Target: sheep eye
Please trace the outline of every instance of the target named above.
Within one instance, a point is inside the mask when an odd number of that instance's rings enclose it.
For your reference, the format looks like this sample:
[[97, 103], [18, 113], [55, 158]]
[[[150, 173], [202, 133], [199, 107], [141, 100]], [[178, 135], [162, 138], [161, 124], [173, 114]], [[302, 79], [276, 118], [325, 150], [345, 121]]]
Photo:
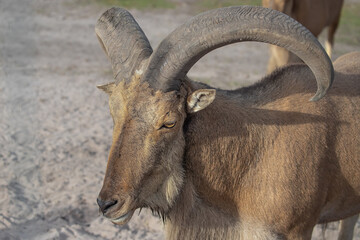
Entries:
[[162, 127], [163, 128], [173, 128], [176, 124], [176, 122], [165, 122]]

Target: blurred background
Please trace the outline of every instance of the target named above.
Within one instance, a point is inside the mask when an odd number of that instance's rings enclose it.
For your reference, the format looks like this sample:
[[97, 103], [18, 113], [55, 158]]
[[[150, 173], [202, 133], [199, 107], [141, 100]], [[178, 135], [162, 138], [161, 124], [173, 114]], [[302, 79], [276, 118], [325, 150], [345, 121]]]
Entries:
[[[112, 81], [111, 66], [97, 41], [94, 31], [95, 22], [104, 11], [112, 6], [121, 6], [130, 10], [155, 48], [163, 38], [179, 25], [195, 14], [209, 9], [234, 5], [262, 5], [260, 0], [70, 0], [0, 0], [0, 239], [164, 239], [162, 222], [145, 209], [140, 215], [135, 214], [129, 224], [119, 227], [102, 218], [96, 204], [96, 198], [100, 190], [105, 172], [107, 157], [111, 142], [112, 122], [108, 109], [107, 96], [98, 90], [95, 86]], [[219, 87], [232, 89], [250, 84], [264, 77], [269, 56], [267, 44], [249, 42], [231, 45], [211, 52], [198, 62], [188, 74], [192, 78]], [[355, 50], [360, 51], [360, 0], [345, 0], [341, 14], [340, 23], [336, 34], [332, 58], [334, 60], [341, 55]], [[312, 239], [322, 239], [323, 233], [327, 239], [336, 239], [337, 223], [328, 225], [324, 232], [320, 226], [315, 229]], [[354, 239], [360, 239], [360, 228], [356, 225]], [[320, 41], [324, 43], [326, 34], [320, 34]]]

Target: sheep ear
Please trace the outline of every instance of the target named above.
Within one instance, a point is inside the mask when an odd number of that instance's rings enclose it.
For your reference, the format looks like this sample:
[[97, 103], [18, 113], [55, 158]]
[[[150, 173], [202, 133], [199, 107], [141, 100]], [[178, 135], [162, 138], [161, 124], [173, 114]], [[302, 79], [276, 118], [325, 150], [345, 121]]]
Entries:
[[100, 85], [96, 87], [99, 88], [101, 90], [102, 90], [109, 95], [111, 95], [116, 86], [115, 82], [112, 82], [104, 85]]
[[205, 108], [213, 102], [215, 98], [216, 94], [216, 90], [214, 89], [199, 89], [201, 90], [197, 90], [189, 95], [187, 99], [187, 109], [188, 113], [194, 113], [199, 111]]

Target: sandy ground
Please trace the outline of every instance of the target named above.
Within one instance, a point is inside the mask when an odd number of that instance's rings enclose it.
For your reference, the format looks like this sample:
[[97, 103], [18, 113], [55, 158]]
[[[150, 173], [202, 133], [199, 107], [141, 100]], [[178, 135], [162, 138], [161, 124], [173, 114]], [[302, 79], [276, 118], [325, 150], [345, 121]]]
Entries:
[[[111, 81], [110, 66], [96, 39], [94, 32], [94, 24], [106, 7], [95, 5], [75, 4], [68, 0], [0, 0], [0, 239], [163, 239], [162, 223], [149, 212], [144, 210], [140, 215], [135, 215], [130, 223], [121, 227], [115, 226], [100, 216], [96, 203], [96, 198], [101, 186], [111, 141], [112, 124], [107, 105], [107, 96], [96, 89], [96, 85]], [[215, 51], [200, 61], [188, 75], [219, 87], [232, 88], [251, 83], [264, 75], [268, 54], [266, 44], [242, 43]], [[185, 7], [174, 10], [132, 11], [154, 47], [172, 30], [190, 16]], [[327, 239], [336, 239], [336, 224], [330, 224], [326, 233]], [[338, 52], [355, 49], [354, 47], [337, 45], [341, 51], [335, 50], [335, 58]], [[314, 232], [314, 239], [321, 239], [321, 231], [318, 227]], [[360, 229], [356, 227], [356, 239], [360, 239]]]

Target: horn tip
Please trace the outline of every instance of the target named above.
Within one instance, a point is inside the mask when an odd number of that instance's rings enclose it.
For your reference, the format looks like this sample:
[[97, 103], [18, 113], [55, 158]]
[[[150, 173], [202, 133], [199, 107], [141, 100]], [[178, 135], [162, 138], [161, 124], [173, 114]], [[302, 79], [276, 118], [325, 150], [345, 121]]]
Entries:
[[325, 96], [325, 95], [327, 91], [328, 90], [318, 90], [315, 95], [311, 98], [308, 100], [312, 102], [316, 102], [318, 101]]

